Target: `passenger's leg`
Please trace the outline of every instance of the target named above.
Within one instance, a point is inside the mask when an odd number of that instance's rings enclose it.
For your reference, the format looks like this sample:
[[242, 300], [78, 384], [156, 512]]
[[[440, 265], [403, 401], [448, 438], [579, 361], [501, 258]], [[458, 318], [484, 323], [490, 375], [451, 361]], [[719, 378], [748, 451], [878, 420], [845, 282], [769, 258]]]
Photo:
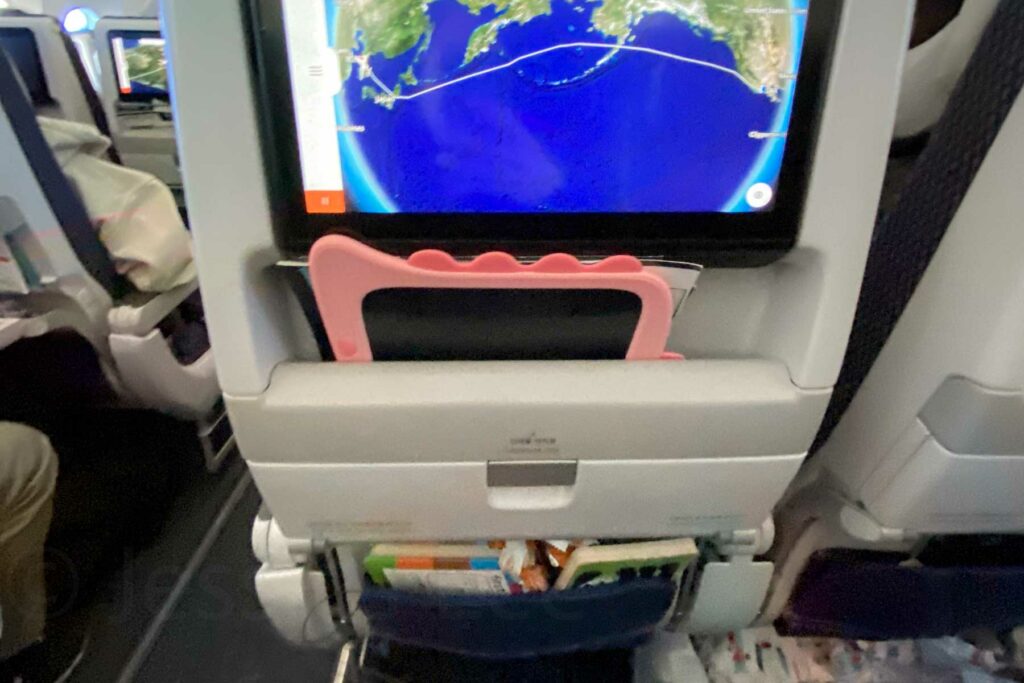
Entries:
[[57, 473], [57, 456], [45, 435], [29, 427], [12, 423], [0, 422], [0, 604], [2, 627], [0, 634], [0, 661], [42, 639], [46, 614], [46, 598], [43, 569], [43, 549], [52, 514], [52, 503]]

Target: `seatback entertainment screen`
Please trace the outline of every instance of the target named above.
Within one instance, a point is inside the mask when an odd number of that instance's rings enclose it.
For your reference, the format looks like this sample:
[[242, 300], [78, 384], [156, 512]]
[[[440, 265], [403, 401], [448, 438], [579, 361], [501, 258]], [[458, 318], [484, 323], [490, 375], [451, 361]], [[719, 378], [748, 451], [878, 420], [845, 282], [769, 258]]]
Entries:
[[[521, 234], [556, 239], [559, 223], [571, 233], [592, 235], [626, 226], [668, 237], [794, 234], [822, 79], [821, 54], [828, 55], [837, 0], [289, 0], [262, 0], [261, 11], [278, 19], [287, 66], [264, 54], [264, 67], [287, 70], [291, 109], [288, 125], [299, 174], [290, 192], [300, 208], [319, 223], [380, 236], [415, 236], [417, 221], [428, 237], [446, 215], [449, 232], [463, 225], [499, 238], [515, 238], [517, 216]], [[779, 208], [784, 215], [772, 228], [768, 219], [730, 221], [729, 216], [771, 215]]]
[[119, 98], [126, 101], [165, 100], [169, 99], [169, 91], [165, 50], [165, 41], [158, 32], [142, 31], [114, 31], [109, 34]]

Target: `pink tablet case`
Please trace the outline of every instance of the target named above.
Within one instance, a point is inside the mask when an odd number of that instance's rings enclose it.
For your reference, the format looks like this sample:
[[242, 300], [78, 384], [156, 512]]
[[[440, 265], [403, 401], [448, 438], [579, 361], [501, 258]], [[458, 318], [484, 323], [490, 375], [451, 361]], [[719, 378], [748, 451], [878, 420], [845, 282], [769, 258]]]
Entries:
[[319, 239], [312, 247], [309, 259], [309, 273], [318, 307], [336, 360], [346, 362], [366, 362], [374, 360], [362, 315], [363, 298], [372, 291], [391, 288], [468, 289], [610, 289], [631, 292], [638, 296], [642, 305], [640, 316], [626, 356], [626, 360], [653, 360], [679, 357], [665, 351], [672, 321], [672, 297], [668, 285], [656, 275], [646, 272], [638, 259], [626, 255], [613, 256], [594, 264], [584, 264], [571, 255], [561, 253], [551, 254], [530, 265], [522, 264], [509, 254], [501, 252], [486, 253], [469, 262], [459, 262], [445, 252], [434, 250], [419, 251], [406, 259], [383, 253], [351, 238], [339, 235], [329, 235]]

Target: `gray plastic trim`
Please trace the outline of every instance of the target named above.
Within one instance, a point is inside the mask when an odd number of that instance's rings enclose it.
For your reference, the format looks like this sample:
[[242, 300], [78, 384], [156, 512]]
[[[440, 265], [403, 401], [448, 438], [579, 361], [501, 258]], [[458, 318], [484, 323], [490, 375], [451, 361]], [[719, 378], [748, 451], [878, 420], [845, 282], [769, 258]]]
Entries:
[[940, 444], [949, 451], [958, 454], [1024, 456], [1024, 393], [990, 389], [963, 377], [951, 377], [946, 379], [926, 403], [919, 417]]

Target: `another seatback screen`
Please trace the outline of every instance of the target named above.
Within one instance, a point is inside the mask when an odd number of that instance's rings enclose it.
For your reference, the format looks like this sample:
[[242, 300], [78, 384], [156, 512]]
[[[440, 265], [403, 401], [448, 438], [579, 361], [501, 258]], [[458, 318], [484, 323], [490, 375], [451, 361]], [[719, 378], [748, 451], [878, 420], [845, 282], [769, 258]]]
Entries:
[[116, 80], [120, 99], [124, 101], [133, 101], [168, 100], [169, 96], [165, 42], [158, 32], [146, 31], [116, 31], [109, 34], [110, 47], [112, 54]]
[[35, 105], [44, 105], [52, 102], [34, 35], [29, 28], [0, 28], [0, 46], [10, 57], [27, 89], [31, 99]]

